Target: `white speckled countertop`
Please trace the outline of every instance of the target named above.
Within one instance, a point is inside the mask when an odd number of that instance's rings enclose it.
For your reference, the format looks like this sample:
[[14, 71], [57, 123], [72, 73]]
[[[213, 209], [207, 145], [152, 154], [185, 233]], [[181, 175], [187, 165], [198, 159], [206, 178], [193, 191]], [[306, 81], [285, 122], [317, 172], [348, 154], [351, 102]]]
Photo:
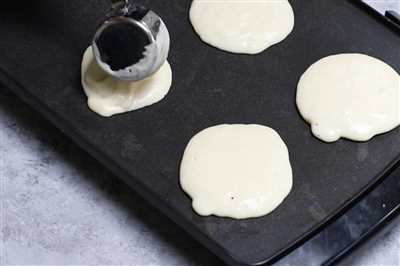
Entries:
[[194, 241], [183, 231], [136, 195], [98, 163], [81, 150], [47, 122], [42, 119], [32, 110], [13, 96], [4, 94], [4, 89], [0, 87], [0, 229], [0, 265], [172, 265], [221, 265], [218, 260], [204, 248]]
[[[3, 91], [0, 95], [0, 208], [0, 265], [160, 265], [164, 266], [187, 265], [222, 265], [220, 261], [188, 236], [184, 232], [128, 189], [99, 164], [82, 151], [28, 107], [13, 96]], [[393, 229], [374, 238], [341, 264], [345, 265], [375, 265], [400, 266], [400, 218]]]

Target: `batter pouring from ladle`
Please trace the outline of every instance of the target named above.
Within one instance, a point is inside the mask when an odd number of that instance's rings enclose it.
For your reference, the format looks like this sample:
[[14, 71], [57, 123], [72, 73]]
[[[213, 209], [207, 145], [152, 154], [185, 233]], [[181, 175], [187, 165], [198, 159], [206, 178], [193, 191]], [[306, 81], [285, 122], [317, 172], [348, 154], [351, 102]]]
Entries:
[[99, 66], [110, 75], [120, 80], [137, 81], [144, 79], [155, 73], [165, 62], [169, 51], [170, 39], [168, 31], [162, 19], [155, 13], [145, 7], [134, 4], [132, 0], [111, 0], [112, 8], [111, 12], [107, 14], [106, 18], [97, 30], [93, 39], [92, 45], [94, 56]]
[[100, 115], [106, 117], [139, 109], [161, 101], [167, 95], [172, 83], [172, 71], [167, 59], [170, 42], [168, 30], [159, 16], [145, 7], [133, 4], [131, 0], [121, 1], [112, 0], [112, 10], [110, 11], [96, 32], [91, 45], [85, 52], [83, 57], [81, 71], [82, 86], [88, 99], [88, 107]]

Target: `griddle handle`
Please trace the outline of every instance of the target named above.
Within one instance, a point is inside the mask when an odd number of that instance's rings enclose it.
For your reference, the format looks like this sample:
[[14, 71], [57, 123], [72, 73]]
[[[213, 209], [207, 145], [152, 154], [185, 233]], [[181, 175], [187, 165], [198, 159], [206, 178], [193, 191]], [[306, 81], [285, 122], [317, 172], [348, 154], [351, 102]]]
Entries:
[[128, 4], [128, 0], [111, 0], [111, 4], [113, 9], [115, 9], [123, 5], [127, 5]]
[[364, 0], [348, 0], [351, 2], [366, 10], [369, 13], [380, 19], [393, 30], [394, 30], [398, 33], [400, 30], [400, 14], [393, 10], [387, 10], [384, 14], [378, 11], [370, 5]]
[[399, 26], [400, 26], [400, 14], [399, 14], [396, 12], [392, 10], [385, 12], [385, 16], [389, 19], [394, 23]]
[[342, 212], [327, 225], [317, 232], [317, 234], [301, 246], [294, 250], [279, 261], [278, 265], [296, 265], [299, 261], [304, 265], [332, 265], [336, 263], [367, 240], [382, 228], [387, 228], [394, 218], [398, 217], [400, 213], [400, 161], [388, 170], [380, 182], [364, 193], [360, 196], [358, 201]]

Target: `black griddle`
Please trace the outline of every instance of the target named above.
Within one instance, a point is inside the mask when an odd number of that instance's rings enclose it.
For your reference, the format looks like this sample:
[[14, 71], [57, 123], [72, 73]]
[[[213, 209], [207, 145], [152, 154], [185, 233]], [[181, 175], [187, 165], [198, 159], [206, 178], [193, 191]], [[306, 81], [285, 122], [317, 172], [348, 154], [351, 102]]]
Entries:
[[[373, 185], [378, 183], [387, 171], [400, 159], [400, 130], [396, 129], [365, 143], [359, 143], [343, 140], [330, 144], [323, 143], [312, 136], [309, 127], [297, 112], [294, 100], [298, 79], [308, 66], [322, 57], [333, 54], [347, 52], [363, 53], [382, 59], [400, 72], [400, 38], [394, 31], [382, 24], [349, 1], [343, 0], [291, 0], [297, 20], [293, 33], [283, 42], [256, 56], [230, 54], [203, 44], [194, 32], [188, 20], [189, 0], [161, 1], [138, 1], [159, 13], [169, 28], [172, 44], [169, 60], [172, 66], [174, 75], [172, 88], [166, 99], [155, 105], [137, 111], [108, 118], [101, 117], [88, 110], [80, 82], [80, 65], [83, 52], [90, 43], [94, 31], [108, 9], [108, 1], [82, 1], [78, 0], [62, 1], [41, 0], [18, 3], [4, 3], [0, 12], [0, 80], [64, 132], [68, 136], [110, 169], [136, 191], [229, 264], [247, 265], [269, 262], [316, 232], [353, 203]], [[202, 129], [221, 123], [258, 123], [276, 128], [288, 146], [294, 174], [294, 186], [290, 195], [278, 209], [271, 214], [257, 219], [237, 220], [213, 217], [201, 217], [192, 212], [190, 200], [179, 187], [179, 165], [184, 148], [192, 136]]]

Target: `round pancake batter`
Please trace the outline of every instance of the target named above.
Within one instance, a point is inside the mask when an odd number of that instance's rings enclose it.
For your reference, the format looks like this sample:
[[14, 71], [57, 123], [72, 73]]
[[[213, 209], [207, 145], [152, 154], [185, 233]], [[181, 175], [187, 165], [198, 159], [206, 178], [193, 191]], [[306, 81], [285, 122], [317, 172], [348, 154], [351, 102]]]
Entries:
[[163, 66], [155, 73], [146, 79], [134, 82], [130, 81], [124, 81], [113, 78], [100, 68], [94, 59], [91, 46], [85, 52], [83, 58], [81, 72], [82, 85], [88, 98], [88, 105], [91, 110], [103, 116], [108, 117], [117, 114], [135, 110], [151, 105], [163, 99], [168, 92], [172, 82], [172, 72], [169, 63], [165, 62]]
[[287, 147], [278, 134], [271, 128], [259, 125], [221, 125], [208, 128], [195, 135], [190, 141], [185, 150], [181, 164], [180, 175], [180, 182], [183, 189], [192, 199], [193, 209], [199, 214], [204, 216], [211, 215], [240, 219], [263, 216], [271, 212], [286, 198], [292, 187], [292, 171]]
[[327, 142], [332, 142], [337, 140], [341, 137], [357, 141], [366, 141], [377, 135], [391, 130], [400, 125], [400, 77], [396, 71], [385, 63], [372, 57], [361, 54], [340, 54], [324, 58], [313, 64], [301, 77], [297, 90], [297, 106], [303, 118], [311, 124], [313, 134], [318, 138]]
[[284, 40], [294, 28], [294, 15], [293, 10], [290, 4], [287, 0], [193, 0], [190, 10], [190, 20], [195, 30], [202, 40], [207, 43], [222, 50], [236, 53], [253, 54], [259, 53], [271, 46]]

